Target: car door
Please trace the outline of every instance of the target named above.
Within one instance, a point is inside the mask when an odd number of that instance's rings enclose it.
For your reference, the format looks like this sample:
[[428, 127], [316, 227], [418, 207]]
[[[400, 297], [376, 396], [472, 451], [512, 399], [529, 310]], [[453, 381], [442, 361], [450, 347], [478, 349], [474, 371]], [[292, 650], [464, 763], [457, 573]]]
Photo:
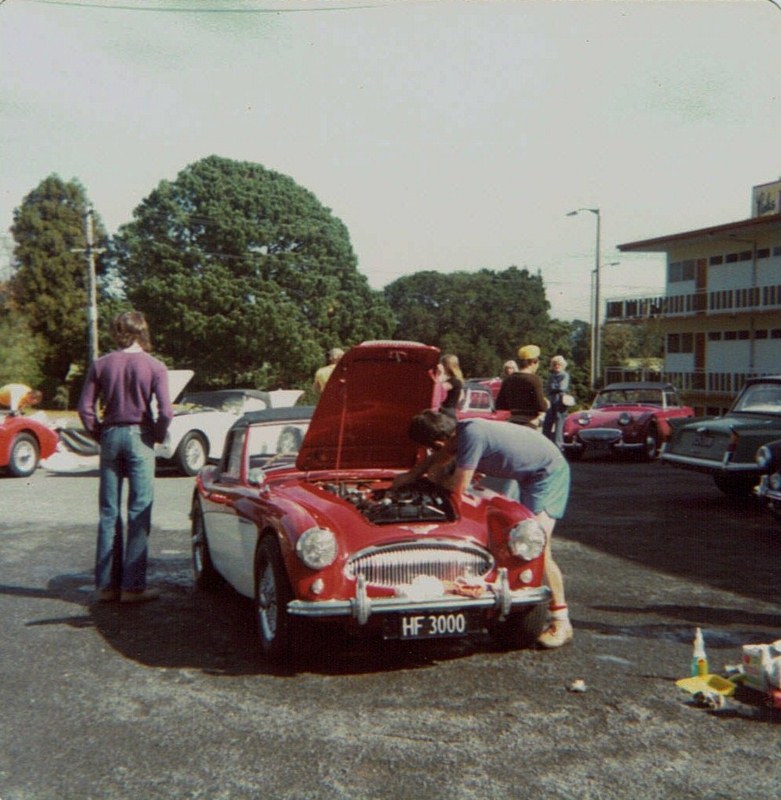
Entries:
[[252, 564], [245, 564], [243, 541], [246, 537], [245, 527], [250, 524], [254, 537], [254, 526], [239, 517], [236, 511], [236, 502], [248, 491], [241, 479], [247, 428], [238, 428], [229, 432], [222, 460], [214, 480], [205, 487], [204, 522], [212, 560], [218, 572], [238, 591], [252, 597]]

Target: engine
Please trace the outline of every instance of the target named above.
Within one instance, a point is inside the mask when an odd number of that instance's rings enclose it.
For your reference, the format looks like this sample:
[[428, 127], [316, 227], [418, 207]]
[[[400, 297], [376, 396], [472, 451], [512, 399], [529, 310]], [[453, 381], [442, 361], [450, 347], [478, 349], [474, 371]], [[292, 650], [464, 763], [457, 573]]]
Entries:
[[356, 507], [370, 523], [379, 525], [396, 524], [404, 522], [447, 522], [456, 519], [448, 491], [426, 480], [419, 480], [399, 489], [394, 489], [385, 482], [353, 482], [349, 481], [323, 484], [323, 488]]

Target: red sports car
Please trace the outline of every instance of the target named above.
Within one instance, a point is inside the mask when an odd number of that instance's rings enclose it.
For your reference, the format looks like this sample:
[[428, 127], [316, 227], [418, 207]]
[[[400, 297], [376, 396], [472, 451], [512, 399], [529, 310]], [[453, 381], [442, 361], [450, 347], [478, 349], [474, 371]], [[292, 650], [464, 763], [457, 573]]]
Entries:
[[269, 409], [244, 415], [229, 432], [221, 462], [200, 471], [192, 502], [192, 547], [196, 586], [206, 588], [223, 579], [254, 602], [259, 636], [264, 652], [272, 659], [289, 660], [313, 640], [306, 627], [335, 622], [354, 632], [373, 632], [386, 638], [408, 640], [463, 636], [488, 629], [512, 647], [530, 644], [542, 629], [551, 592], [542, 582], [545, 534], [528, 509], [475, 484], [468, 495], [456, 497], [426, 480], [394, 490], [393, 478], [412, 467], [426, 453], [406, 436], [411, 417], [433, 404], [433, 386], [430, 376], [439, 356], [438, 349], [413, 342], [367, 342], [348, 351], [337, 365], [316, 408]]
[[41, 460], [49, 457], [55, 452], [59, 438], [58, 433], [43, 422], [32, 417], [16, 413], [0, 413], [0, 469], [15, 477], [27, 477], [33, 473]]
[[581, 457], [585, 451], [598, 452], [634, 453], [646, 460], [653, 460], [658, 456], [661, 444], [669, 439], [671, 431], [668, 419], [682, 417], [692, 417], [694, 413], [692, 408], [682, 405], [675, 387], [671, 384], [662, 382], [626, 382], [609, 384], [598, 393], [590, 409], [572, 413], [565, 419], [563, 435], [563, 449], [568, 458], [574, 460]]

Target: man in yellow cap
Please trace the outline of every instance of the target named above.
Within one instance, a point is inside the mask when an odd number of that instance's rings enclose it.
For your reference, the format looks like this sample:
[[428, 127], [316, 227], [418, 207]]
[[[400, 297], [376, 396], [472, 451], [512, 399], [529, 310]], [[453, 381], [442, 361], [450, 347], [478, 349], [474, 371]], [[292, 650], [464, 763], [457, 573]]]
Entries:
[[549, 403], [545, 396], [542, 381], [536, 374], [539, 367], [541, 351], [537, 345], [525, 345], [518, 348], [518, 371], [507, 375], [503, 380], [496, 402], [497, 410], [510, 410], [510, 421], [536, 428], [540, 427]]

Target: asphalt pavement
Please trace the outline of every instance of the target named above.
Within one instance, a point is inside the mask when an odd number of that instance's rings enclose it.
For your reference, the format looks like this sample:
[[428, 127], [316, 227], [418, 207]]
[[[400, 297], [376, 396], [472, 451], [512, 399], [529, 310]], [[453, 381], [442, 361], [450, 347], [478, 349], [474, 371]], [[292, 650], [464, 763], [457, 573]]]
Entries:
[[558, 525], [554, 546], [565, 576], [576, 638], [560, 651], [501, 652], [489, 639], [397, 645], [333, 635], [311, 662], [290, 670], [271, 667], [258, 654], [249, 604], [226, 588], [205, 596], [192, 590], [188, 514], [193, 480], [174, 476], [157, 478], [149, 581], [162, 589], [162, 599], [139, 607], [91, 603], [97, 493], [96, 475], [54, 476], [40, 469], [29, 481], [0, 478], [0, 800], [149, 800], [178, 798], [304, 800], [485, 800], [489, 798], [766, 798], [779, 796], [781, 777], [781, 718], [747, 689], [717, 711], [700, 707], [674, 683], [688, 674], [693, 634], [701, 626], [713, 671], [740, 660], [742, 644], [781, 639], [781, 527], [753, 503], [737, 504], [721, 495], [706, 478], [660, 465], [588, 460], [573, 465], [573, 493], [567, 517]]

